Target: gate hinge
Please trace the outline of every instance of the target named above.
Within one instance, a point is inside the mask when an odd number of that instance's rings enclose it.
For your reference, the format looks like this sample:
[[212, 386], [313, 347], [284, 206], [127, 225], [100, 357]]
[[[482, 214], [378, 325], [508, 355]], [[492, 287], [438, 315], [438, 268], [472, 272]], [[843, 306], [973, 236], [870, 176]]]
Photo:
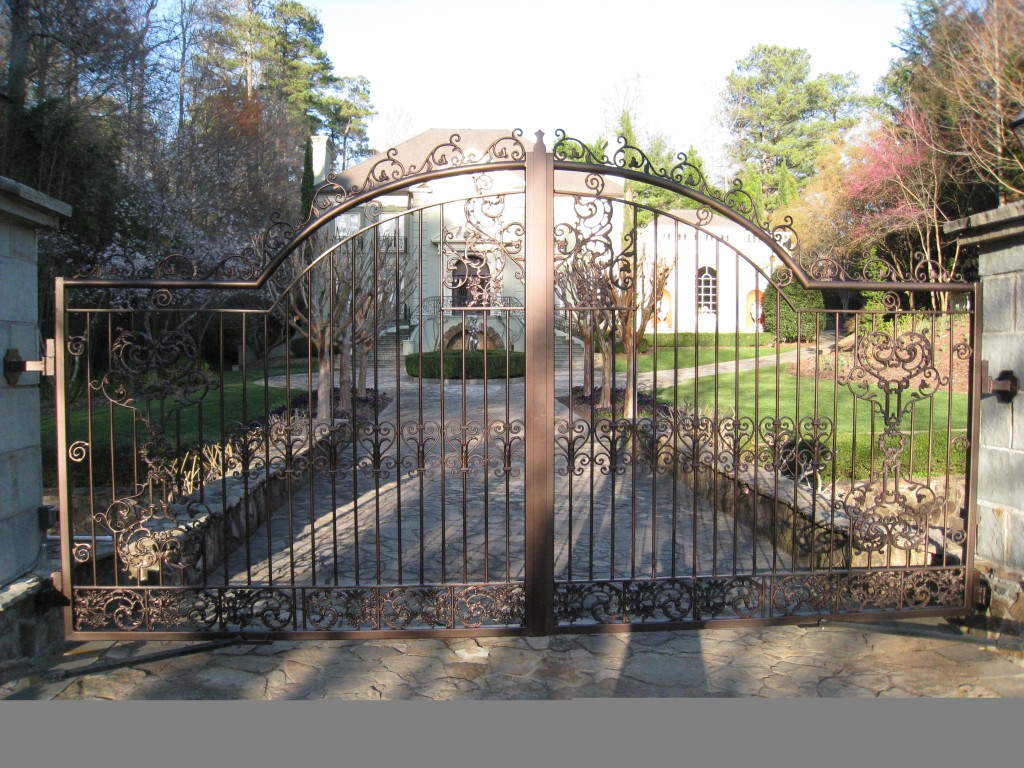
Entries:
[[995, 394], [1000, 403], [1010, 403], [1018, 392], [1019, 382], [1012, 370], [1003, 370], [993, 379], [989, 374], [989, 364], [988, 360], [982, 360], [980, 374], [982, 395]]
[[983, 611], [989, 608], [991, 601], [991, 589], [987, 582], [976, 576], [973, 586], [972, 603], [976, 610]]
[[9, 385], [13, 387], [17, 385], [22, 373], [31, 372], [39, 373], [44, 376], [55, 376], [55, 344], [53, 339], [47, 339], [45, 343], [45, 353], [42, 360], [24, 360], [17, 349], [9, 348], [4, 357], [4, 375]]

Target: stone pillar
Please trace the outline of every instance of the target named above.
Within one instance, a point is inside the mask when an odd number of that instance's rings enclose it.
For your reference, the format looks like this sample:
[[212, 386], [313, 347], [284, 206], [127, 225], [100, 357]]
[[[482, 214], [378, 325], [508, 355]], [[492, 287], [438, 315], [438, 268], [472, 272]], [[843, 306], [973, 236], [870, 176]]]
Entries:
[[[1024, 397], [1022, 393], [1009, 404], [999, 402], [995, 396], [984, 396], [981, 407], [977, 508], [978, 516], [976, 557], [979, 570], [992, 589], [992, 617], [1014, 621], [1018, 629], [1024, 621], [1024, 446]], [[957, 234], [961, 246], [978, 246], [983, 308], [981, 349], [976, 351], [977, 359], [989, 361], [989, 375], [994, 377], [1004, 370], [1012, 370], [1019, 379], [1024, 379], [1024, 202], [1018, 202], [953, 222], [946, 227], [947, 234]]]
[[[44, 533], [39, 528], [37, 511], [42, 501], [39, 407], [39, 373], [23, 373], [14, 387], [0, 376], [0, 587], [6, 585], [32, 567], [40, 554]], [[6, 178], [0, 177], [0, 357], [9, 349], [17, 349], [23, 359], [38, 360], [40, 352], [38, 329], [37, 230], [43, 227], [56, 227], [60, 218], [70, 216], [71, 207]]]

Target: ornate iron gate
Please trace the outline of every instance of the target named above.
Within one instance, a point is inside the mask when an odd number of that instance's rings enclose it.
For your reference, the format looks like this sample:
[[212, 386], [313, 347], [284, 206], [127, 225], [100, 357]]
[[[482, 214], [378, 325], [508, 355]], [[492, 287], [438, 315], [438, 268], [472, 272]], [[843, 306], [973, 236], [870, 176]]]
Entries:
[[[109, 265], [58, 283], [58, 443], [64, 596], [68, 637], [324, 636], [541, 633], [806, 621], [822, 616], [957, 614], [968, 611], [972, 572], [979, 293], [927, 261], [909, 276], [879, 261], [853, 267], [801, 253], [792, 227], [759, 222], [742, 190], [716, 194], [683, 155], [672, 169], [656, 168], [632, 146], [602, 158], [561, 133], [551, 153], [539, 138], [531, 150], [516, 133], [473, 143], [456, 135], [417, 158], [394, 151], [319, 188], [309, 219], [297, 228], [277, 221], [241, 255], [207, 265], [175, 254], [144, 278]], [[680, 207], [668, 212], [648, 207], [639, 184], [675, 193]], [[868, 304], [840, 303], [866, 294]]]

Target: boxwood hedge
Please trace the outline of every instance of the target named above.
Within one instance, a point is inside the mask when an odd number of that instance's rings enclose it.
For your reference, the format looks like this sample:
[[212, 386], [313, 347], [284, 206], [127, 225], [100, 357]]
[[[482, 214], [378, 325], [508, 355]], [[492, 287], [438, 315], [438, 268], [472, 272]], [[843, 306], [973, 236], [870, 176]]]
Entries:
[[521, 377], [525, 375], [525, 352], [495, 349], [491, 350], [449, 350], [444, 353], [443, 360], [440, 352], [407, 355], [405, 359], [406, 372], [412, 377], [456, 379], [481, 379], [485, 377], [484, 371], [486, 366], [486, 377], [490, 379], [499, 379]]

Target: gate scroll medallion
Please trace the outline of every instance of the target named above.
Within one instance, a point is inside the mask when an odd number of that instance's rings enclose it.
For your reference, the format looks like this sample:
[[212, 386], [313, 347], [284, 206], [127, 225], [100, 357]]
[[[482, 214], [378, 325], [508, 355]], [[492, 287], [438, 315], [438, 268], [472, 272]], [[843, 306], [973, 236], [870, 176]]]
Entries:
[[[759, 221], [739, 186], [719, 195], [683, 154], [672, 168], [656, 168], [640, 150], [622, 143], [610, 158], [559, 132], [552, 151], [515, 133], [470, 131], [442, 137], [427, 151], [407, 144], [325, 180], [300, 226], [277, 220], [242, 255], [213, 263], [173, 254], [143, 277], [112, 262], [58, 282], [58, 440], [64, 596], [68, 637], [190, 638], [240, 634], [276, 637], [520, 634], [797, 622], [828, 616], [953, 615], [971, 608], [978, 291], [933, 263], [919, 264], [911, 282], [881, 261], [860, 268], [802, 252], [790, 222]], [[660, 211], [635, 201], [636, 183], [676, 192], [680, 207]], [[796, 283], [829, 299], [809, 308], [795, 305], [786, 289]], [[881, 299], [840, 308], [829, 303], [838, 290]]]

